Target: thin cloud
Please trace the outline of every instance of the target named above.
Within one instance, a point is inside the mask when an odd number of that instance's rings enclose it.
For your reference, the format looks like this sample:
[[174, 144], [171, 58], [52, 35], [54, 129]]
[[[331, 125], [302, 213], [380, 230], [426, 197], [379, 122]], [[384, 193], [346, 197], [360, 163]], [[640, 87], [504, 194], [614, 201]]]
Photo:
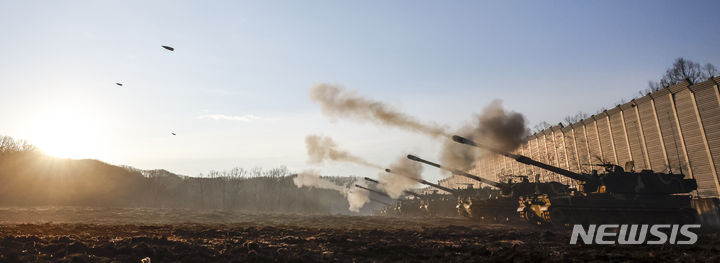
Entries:
[[261, 119], [260, 117], [251, 114], [241, 115], [234, 115], [214, 114], [205, 114], [207, 115], [202, 115], [198, 117], [201, 119], [205, 119], [222, 120], [239, 121], [248, 122]]

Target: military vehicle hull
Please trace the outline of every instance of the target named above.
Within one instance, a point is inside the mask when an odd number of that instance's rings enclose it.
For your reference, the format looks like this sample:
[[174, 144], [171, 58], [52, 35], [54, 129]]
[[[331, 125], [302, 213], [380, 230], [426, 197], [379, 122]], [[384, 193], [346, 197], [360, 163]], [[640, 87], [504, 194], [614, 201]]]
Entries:
[[514, 183], [511, 180], [506, 183], [497, 182], [454, 169], [449, 168], [413, 155], [407, 155], [408, 159], [449, 171], [454, 174], [463, 176], [491, 186], [497, 189], [492, 190], [488, 188], [476, 189], [468, 189], [464, 192], [455, 191], [460, 198], [456, 207], [459, 215], [478, 220], [495, 222], [500, 223], [515, 222], [519, 221], [518, 206], [518, 197], [533, 195], [539, 193], [552, 195], [565, 194], [570, 192], [568, 186], [555, 182], [547, 182], [543, 183], [537, 182], [532, 183], [528, 181], [526, 176], [510, 176], [524, 178], [522, 182]]
[[418, 199], [408, 199], [404, 200], [398, 201], [395, 209], [395, 215], [405, 217], [423, 217], [428, 215], [426, 210], [422, 206], [422, 202]]
[[692, 200], [692, 207], [697, 211], [699, 221], [703, 226], [720, 230], [720, 199], [716, 198], [696, 198]]
[[456, 209], [457, 200], [451, 196], [443, 197], [431, 199], [427, 201], [423, 201], [422, 207], [429, 217], [457, 217], [459, 216], [457, 208]]
[[458, 208], [462, 214], [475, 220], [494, 223], [512, 223], [519, 222], [520, 218], [517, 212], [518, 202], [515, 198], [502, 197], [500, 198], [481, 200], [464, 200], [459, 203]]
[[697, 214], [691, 205], [691, 198], [686, 195], [672, 195], [658, 196], [638, 195], [592, 194], [585, 196], [559, 196], [554, 197], [538, 196], [521, 200], [518, 209], [521, 219], [534, 224], [542, 224], [559, 225], [615, 223], [619, 224], [685, 224], [697, 222]]
[[605, 163], [590, 165], [605, 168], [603, 174], [594, 169], [591, 173], [578, 173], [534, 160], [526, 156], [511, 153], [483, 145], [459, 136], [452, 136], [455, 142], [485, 149], [507, 157], [521, 163], [537, 167], [579, 182], [577, 193], [551, 196], [544, 194], [527, 195], [520, 198], [517, 210], [522, 219], [531, 223], [561, 225], [590, 223], [649, 224], [653, 223], [684, 224], [697, 222], [697, 213], [692, 205], [690, 193], [697, 190], [697, 181], [692, 178], [686, 178], [685, 174], [659, 173], [650, 170], [632, 171], [628, 172], [618, 165]]

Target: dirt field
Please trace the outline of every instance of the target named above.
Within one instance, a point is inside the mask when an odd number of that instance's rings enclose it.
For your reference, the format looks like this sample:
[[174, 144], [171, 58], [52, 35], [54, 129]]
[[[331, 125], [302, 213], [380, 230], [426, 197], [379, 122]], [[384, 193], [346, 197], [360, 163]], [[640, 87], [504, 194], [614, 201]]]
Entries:
[[696, 245], [618, 246], [604, 246], [568, 245], [570, 234], [567, 230], [518, 226], [484, 225], [462, 219], [410, 219], [355, 216], [254, 215], [222, 212], [196, 212], [185, 210], [44, 208], [40, 209], [0, 209], [0, 262], [56, 261], [77, 262], [139, 262], [147, 256], [154, 262], [199, 262], [294, 261], [298, 262], [319, 261], [371, 262], [396, 261], [489, 261], [493, 262], [582, 261], [657, 261], [720, 261], [720, 236], [715, 233], [703, 233]]

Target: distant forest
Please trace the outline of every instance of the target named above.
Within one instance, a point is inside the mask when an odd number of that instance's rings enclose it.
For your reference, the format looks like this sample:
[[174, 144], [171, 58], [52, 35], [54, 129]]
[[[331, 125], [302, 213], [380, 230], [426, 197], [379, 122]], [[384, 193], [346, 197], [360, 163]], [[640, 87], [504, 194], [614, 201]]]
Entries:
[[[180, 208], [234, 210], [253, 212], [267, 212], [327, 214], [349, 214], [347, 199], [336, 191], [295, 186], [292, 180], [294, 176], [286, 167], [267, 169], [256, 168], [249, 170], [238, 168], [227, 171], [212, 171], [201, 177], [194, 177], [178, 175], [165, 170], [142, 170], [127, 166], [116, 166], [90, 159], [77, 160], [58, 158], [45, 155], [35, 147], [25, 141], [5, 136], [0, 136], [0, 206], [82, 206]], [[353, 179], [349, 177], [328, 177], [338, 184], [348, 185]], [[370, 209], [366, 206], [362, 213], [369, 213]]]

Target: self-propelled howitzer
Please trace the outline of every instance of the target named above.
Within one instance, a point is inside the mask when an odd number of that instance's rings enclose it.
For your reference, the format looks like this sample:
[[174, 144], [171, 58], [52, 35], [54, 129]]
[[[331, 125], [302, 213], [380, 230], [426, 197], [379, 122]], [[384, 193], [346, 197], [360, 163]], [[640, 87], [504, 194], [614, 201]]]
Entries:
[[568, 187], [562, 184], [555, 182], [542, 183], [538, 182], [529, 182], [527, 179], [519, 183], [506, 182], [508, 183], [497, 182], [464, 172], [456, 169], [445, 167], [441, 165], [418, 157], [413, 155], [408, 155], [407, 158], [412, 160], [427, 164], [450, 172], [454, 174], [478, 181], [499, 189], [502, 195], [506, 197], [518, 198], [518, 197], [542, 193], [557, 194], [570, 192], [569, 191]]
[[355, 183], [355, 187], [366, 190], [367, 191], [372, 192], [385, 197], [390, 198], [392, 198], [389, 195], [380, 191], [375, 190], [356, 184]]
[[458, 170], [442, 166], [442, 165], [420, 158], [409, 153], [407, 156], [408, 159], [426, 164], [432, 166], [448, 171], [456, 175], [462, 176], [483, 183], [487, 184], [494, 187], [502, 188], [503, 184], [490, 180], [477, 176]]
[[407, 155], [408, 159], [420, 162], [452, 172], [454, 174], [466, 177], [487, 184], [500, 190], [500, 196], [489, 198], [490, 196], [474, 195], [461, 197], [457, 206], [459, 213], [475, 219], [499, 222], [510, 222], [521, 218], [517, 211], [519, 198], [532, 195], [541, 194], [547, 194], [552, 196], [565, 194], [569, 192], [568, 186], [555, 182], [543, 183], [524, 180], [519, 183], [514, 183], [510, 182], [506, 183], [497, 182], [480, 177], [455, 169], [449, 168], [433, 162], [425, 160], [413, 155]]
[[[420, 178], [416, 178], [399, 173], [395, 173], [390, 169], [385, 169], [386, 172], [389, 173], [397, 174], [417, 182], [421, 184], [427, 185], [438, 189], [449, 193], [453, 195], [457, 195], [458, 191], [436, 184], [432, 183]], [[366, 180], [368, 179], [367, 177]]]
[[548, 223], [560, 225], [583, 223], [618, 223], [622, 224], [635, 223], [691, 223], [695, 221], [696, 213], [691, 206], [691, 197], [687, 194], [697, 189], [697, 182], [693, 179], [684, 179], [684, 175], [678, 174], [655, 173], [649, 170], [644, 170], [640, 172], [628, 172], [616, 165], [602, 164], [605, 169], [604, 174], [594, 171], [590, 174], [578, 173], [537, 161], [525, 156], [506, 152], [474, 142], [459, 136], [452, 136], [455, 142], [477, 147], [511, 158], [521, 163], [538, 167], [575, 180], [579, 183], [579, 192], [567, 195], [552, 196], [541, 194], [526, 197], [520, 200], [518, 211], [523, 219], [535, 223]]
[[369, 198], [370, 201], [378, 203], [386, 206], [387, 207], [393, 206], [392, 205], [383, 201], [378, 200], [374, 198]]
[[[409, 195], [414, 197], [414, 199], [401, 199], [397, 201], [392, 214], [399, 216], [410, 216], [414, 217], [419, 216], [426, 216], [427, 212], [422, 207], [423, 197], [416, 193], [409, 191], [403, 191], [404, 194]], [[389, 198], [393, 198], [386, 193], [382, 192], [358, 185], [356, 184], [355, 186], [384, 196]], [[365, 180], [379, 185], [379, 181], [366, 177], [365, 176]]]
[[592, 174], [585, 174], [577, 173], [558, 167], [536, 161], [526, 156], [505, 152], [494, 148], [479, 144], [465, 138], [456, 135], [451, 138], [456, 142], [481, 148], [513, 159], [521, 163], [538, 167], [575, 180], [580, 182], [580, 191], [587, 193], [601, 193], [638, 194], [678, 194], [689, 193], [697, 189], [697, 184], [695, 179], [684, 179], [684, 175], [680, 174], [675, 174], [655, 173], [650, 170], [644, 170], [639, 173], [633, 172], [627, 172], [617, 165], [601, 165], [606, 168], [606, 172], [601, 174], [595, 172]]
[[[423, 197], [419, 194], [409, 191], [405, 190], [407, 191], [403, 191], [404, 194], [412, 196], [416, 198], [421, 198]], [[379, 184], [380, 182], [376, 180], [366, 177], [364, 177], [365, 180], [376, 184]], [[390, 196], [384, 193], [383, 193], [384, 195], [389, 197]], [[378, 192], [380, 191], [375, 191]]]
[[459, 215], [457, 205], [458, 203], [459, 191], [429, 182], [421, 178], [417, 178], [401, 173], [396, 173], [389, 169], [385, 169], [386, 172], [401, 176], [422, 184], [430, 186], [449, 193], [451, 194], [440, 194], [435, 191], [429, 194], [427, 193], [422, 195], [421, 202], [421, 208], [425, 210], [430, 217], [454, 217]]

